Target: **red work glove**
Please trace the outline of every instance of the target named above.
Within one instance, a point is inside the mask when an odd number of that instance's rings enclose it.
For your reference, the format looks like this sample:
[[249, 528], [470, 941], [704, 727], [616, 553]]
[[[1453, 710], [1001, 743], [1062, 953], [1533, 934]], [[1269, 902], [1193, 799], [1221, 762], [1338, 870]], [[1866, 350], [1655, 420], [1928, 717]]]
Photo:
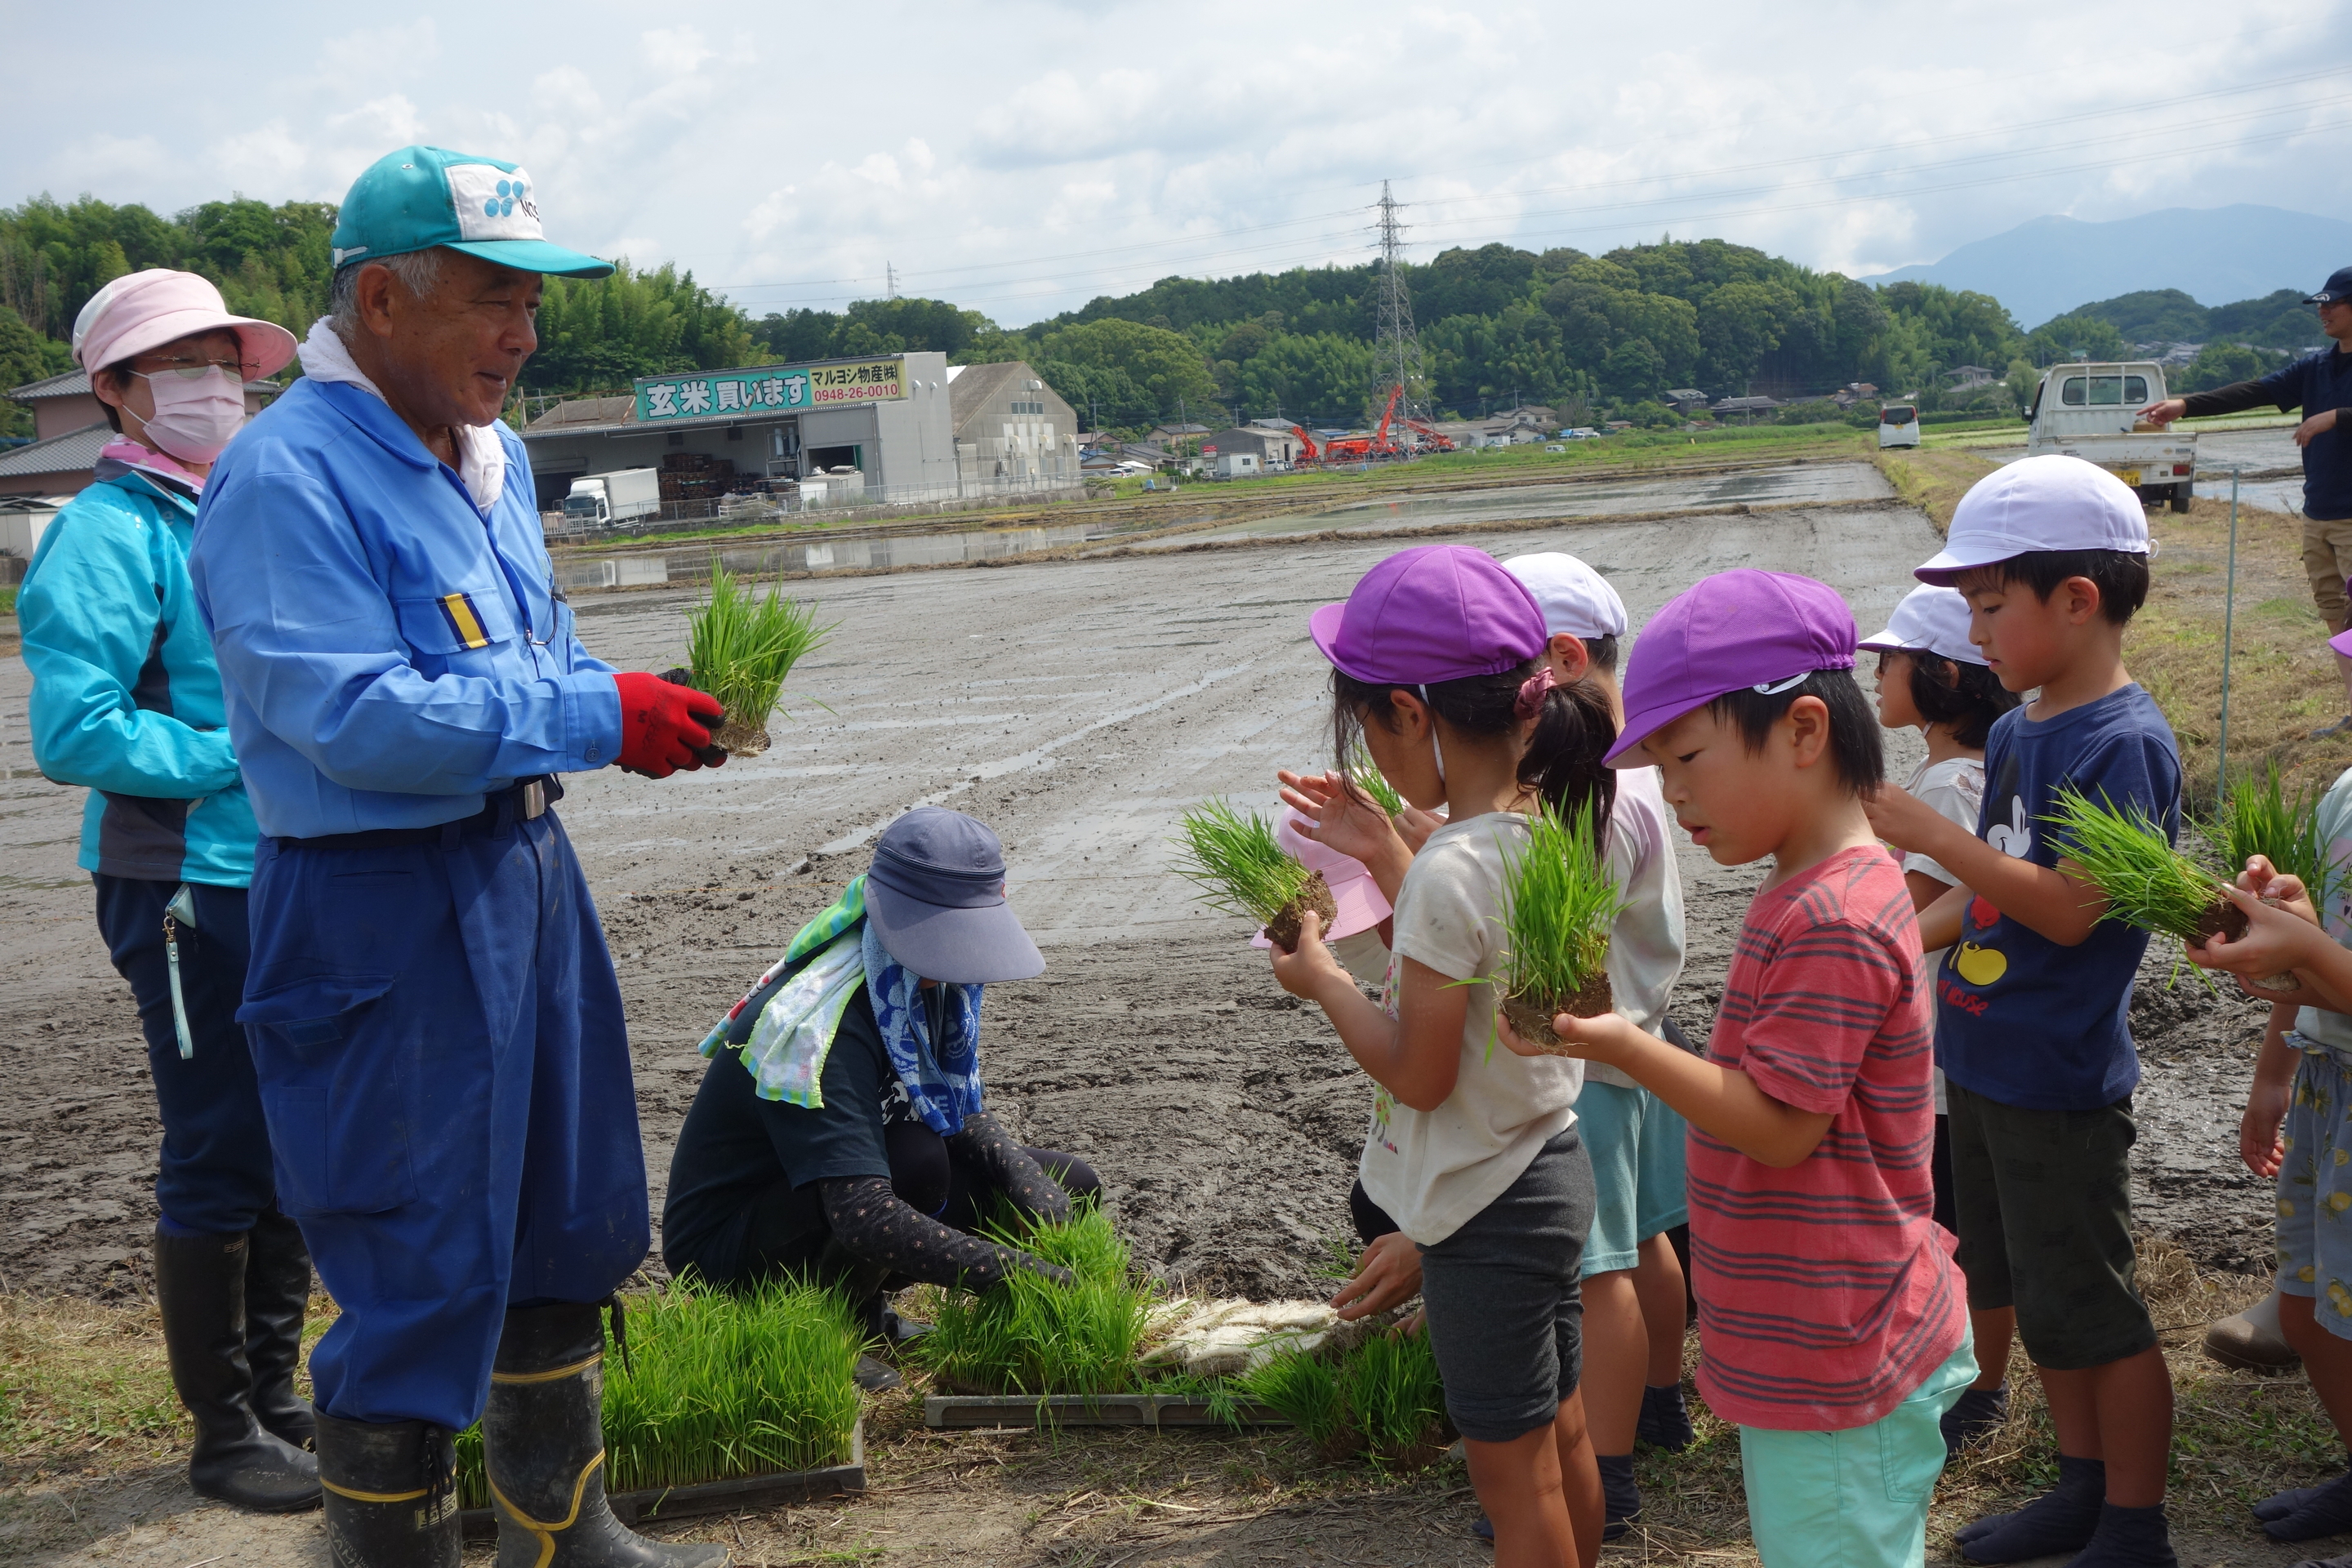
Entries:
[[688, 687], [671, 684], [652, 673], [634, 671], [614, 674], [622, 711], [621, 767], [657, 779], [679, 770], [696, 770], [705, 765], [699, 753], [711, 745], [711, 731], [723, 717], [723, 709], [716, 699]]

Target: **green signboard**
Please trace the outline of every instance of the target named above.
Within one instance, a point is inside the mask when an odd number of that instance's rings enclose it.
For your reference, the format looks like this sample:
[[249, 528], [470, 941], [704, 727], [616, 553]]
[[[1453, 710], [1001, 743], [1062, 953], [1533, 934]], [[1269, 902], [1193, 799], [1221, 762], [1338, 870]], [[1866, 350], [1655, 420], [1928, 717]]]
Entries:
[[904, 361], [896, 357], [877, 360], [683, 374], [640, 379], [635, 384], [637, 422], [648, 424], [745, 416], [899, 399], [906, 395]]

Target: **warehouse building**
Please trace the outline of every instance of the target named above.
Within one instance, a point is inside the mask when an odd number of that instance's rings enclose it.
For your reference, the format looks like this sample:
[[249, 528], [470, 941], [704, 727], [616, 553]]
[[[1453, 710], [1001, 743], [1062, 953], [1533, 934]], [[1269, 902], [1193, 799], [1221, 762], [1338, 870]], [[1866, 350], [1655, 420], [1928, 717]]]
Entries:
[[950, 368], [950, 405], [963, 494], [1017, 493], [1079, 485], [1082, 481], [1079, 424], [1072, 408], [1023, 361]]
[[574, 400], [550, 409], [524, 429], [541, 512], [558, 510], [575, 479], [620, 469], [649, 468], [664, 470], [667, 516], [708, 516], [717, 495], [824, 477], [831, 498], [886, 501], [937, 500], [959, 494], [958, 463], [948, 393], [950, 375], [943, 353], [911, 353], [868, 358], [641, 377], [626, 397]]

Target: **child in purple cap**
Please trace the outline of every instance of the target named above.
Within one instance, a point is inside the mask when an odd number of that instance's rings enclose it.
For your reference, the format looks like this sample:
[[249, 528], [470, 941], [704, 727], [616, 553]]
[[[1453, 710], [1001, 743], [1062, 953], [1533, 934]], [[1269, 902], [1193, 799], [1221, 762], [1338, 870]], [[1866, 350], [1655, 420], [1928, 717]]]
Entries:
[[2127, 1013], [2147, 933], [2105, 918], [2105, 899], [2072, 868], [2045, 819], [2069, 786], [2178, 832], [2182, 768], [2169, 724], [2122, 662], [2124, 628], [2147, 595], [2149, 535], [2138, 498], [2116, 477], [2075, 457], [2021, 458], [1979, 481], [1955, 509], [1944, 550], [1914, 574], [1960, 590], [1971, 605], [1969, 637], [2006, 689], [2039, 698], [1997, 720], [1988, 737], [1983, 814], [1973, 835], [1899, 790], [1884, 790], [1869, 809], [1878, 836], [1901, 850], [1931, 856], [1961, 883], [1919, 915], [1925, 944], [1951, 950], [1935, 976], [1938, 1055], [1948, 1080], [1948, 1130], [1958, 1248], [1976, 1310], [2014, 1307], [2018, 1334], [2042, 1381], [2059, 1445], [2058, 1485], [2022, 1510], [1977, 1521], [1957, 1532], [1963, 1559], [1994, 1564], [2074, 1552], [2073, 1568], [2168, 1568], [2176, 1561], [2163, 1511], [2173, 1392], [2150, 1316], [2136, 1287], [2129, 1152], [2137, 1136], [2131, 1098], [2140, 1075]]
[[1295, 952], [1275, 952], [1274, 972], [1285, 990], [1321, 1005], [1350, 1053], [1380, 1087], [1359, 1173], [1366, 1193], [1421, 1249], [1423, 1302], [1451, 1417], [1464, 1436], [1472, 1481], [1495, 1531], [1498, 1564], [1591, 1564], [1598, 1554], [1603, 1515], [1601, 1485], [1577, 1389], [1581, 1360], [1579, 1261], [1595, 1205], [1592, 1171], [1575, 1123], [1581, 1064], [1521, 1057], [1495, 1047], [1495, 997], [1482, 983], [1498, 964], [1505, 860], [1525, 845], [1530, 810], [1608, 809], [1614, 780], [1601, 761], [1613, 731], [1605, 700], [1588, 684], [1554, 685], [1545, 664], [1545, 622], [1528, 591], [1480, 551], [1427, 546], [1388, 558], [1360, 580], [1346, 604], [1317, 611], [1310, 630], [1331, 663], [1339, 755], [1360, 742], [1407, 801], [1449, 813], [1416, 855], [1393, 837], [1367, 862], [1383, 890], [1394, 888], [1391, 979], [1381, 1005], [1368, 999], [1325, 946], [1312, 917]]
[[[1553, 1022], [1568, 1052], [1622, 1069], [1687, 1119], [1691, 1247], [1703, 1349], [1697, 1387], [1715, 1414], [1738, 1424], [1752, 1532], [1766, 1568], [1923, 1563], [1927, 1503], [1946, 1457], [1939, 1419], [1975, 1375], [1959, 1278], [1932, 1213], [1930, 1049], [1917, 930], [1901, 869], [1876, 841], [1862, 802], [1885, 776], [1878, 726], [1851, 675], [1856, 641], [1852, 615], [1832, 589], [1807, 578], [1742, 569], [1706, 579], [1662, 608], [1641, 634], [1624, 679], [1625, 724], [1610, 761], [1660, 768], [1664, 796], [1691, 837], [1720, 864], [1775, 863], [1746, 914], [1706, 1058], [1692, 1056], [1615, 1014]], [[1514, 1053], [1539, 1054], [1504, 1028]]]

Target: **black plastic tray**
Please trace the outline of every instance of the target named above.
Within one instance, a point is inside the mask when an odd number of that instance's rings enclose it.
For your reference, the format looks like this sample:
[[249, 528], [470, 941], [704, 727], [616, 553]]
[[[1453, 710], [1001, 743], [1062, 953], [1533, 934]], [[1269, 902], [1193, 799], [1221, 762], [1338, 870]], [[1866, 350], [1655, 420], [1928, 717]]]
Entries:
[[[1020, 1396], [930, 1395], [924, 1402], [925, 1425], [931, 1428], [961, 1429], [1055, 1426], [1212, 1427], [1228, 1425], [1203, 1402], [1191, 1396], [1129, 1394]], [[1261, 1405], [1242, 1405], [1235, 1415], [1242, 1426], [1289, 1426], [1289, 1420]]]
[[[852, 1431], [850, 1457], [845, 1464], [806, 1471], [774, 1473], [719, 1480], [681, 1487], [611, 1494], [607, 1499], [615, 1515], [625, 1524], [662, 1522], [706, 1514], [756, 1510], [864, 1491], [867, 1486], [861, 1416]], [[488, 1540], [496, 1537], [495, 1510], [488, 1507], [462, 1510], [460, 1517], [465, 1539]]]

